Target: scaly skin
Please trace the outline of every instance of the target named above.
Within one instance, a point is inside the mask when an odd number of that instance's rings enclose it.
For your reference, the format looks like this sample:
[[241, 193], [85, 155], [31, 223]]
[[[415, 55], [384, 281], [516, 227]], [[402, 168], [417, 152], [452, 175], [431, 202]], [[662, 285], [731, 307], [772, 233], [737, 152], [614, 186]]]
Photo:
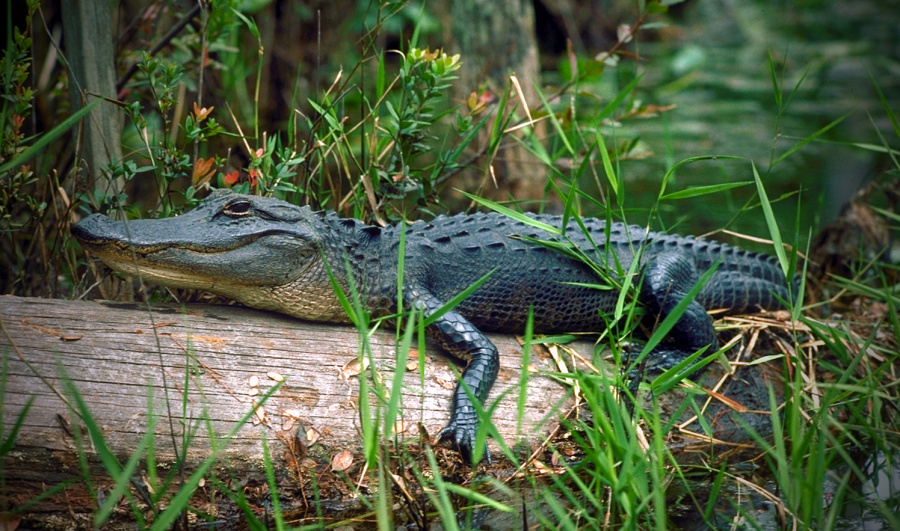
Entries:
[[[656, 367], [670, 367], [701, 348], [718, 348], [709, 309], [725, 309], [737, 313], [779, 308], [791, 296], [785, 278], [775, 259], [716, 242], [653, 232], [638, 227], [584, 218], [584, 229], [569, 221], [564, 237], [494, 213], [440, 217], [407, 226], [402, 308], [421, 309], [428, 318], [448, 301], [487, 274], [493, 273], [474, 293], [429, 325], [428, 332], [444, 350], [469, 363], [454, 394], [451, 421], [437, 437], [458, 449], [467, 461], [471, 460], [478, 420], [470, 395], [483, 404], [496, 378], [499, 364], [498, 352], [483, 331], [522, 332], [531, 306], [535, 333], [598, 331], [604, 327], [603, 314], [614, 310], [621, 280], [638, 256], [639, 300], [654, 314], [663, 320], [719, 257], [722, 263], [670, 332], [671, 341], [654, 349], [649, 358]], [[102, 215], [92, 215], [74, 226], [71, 233], [112, 268], [164, 286], [206, 289], [256, 307], [315, 321], [348, 322], [330, 283], [329, 269], [343, 288], [349, 288], [345, 263], [349, 263], [359, 293], [375, 317], [396, 313], [400, 225], [380, 228], [269, 198], [217, 191], [193, 210], [175, 218], [116, 222]], [[598, 264], [595, 270], [576, 258], [535, 243], [531, 239], [570, 244], [570, 249]], [[563, 220], [557, 216], [530, 216], [558, 232]], [[607, 285], [610, 289], [597, 289], [583, 284]]]

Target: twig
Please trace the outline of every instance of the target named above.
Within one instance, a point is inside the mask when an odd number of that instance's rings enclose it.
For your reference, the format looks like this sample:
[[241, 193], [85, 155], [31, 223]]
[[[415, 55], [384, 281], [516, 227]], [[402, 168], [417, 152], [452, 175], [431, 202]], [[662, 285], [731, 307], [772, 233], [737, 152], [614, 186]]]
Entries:
[[[199, 13], [201, 9], [200, 3], [199, 3], [174, 26], [170, 30], [158, 43], [151, 48], [149, 55], [155, 55], [181, 32]], [[140, 62], [135, 62], [129, 69], [116, 83], [116, 93], [118, 94], [124, 87], [134, 74], [138, 71]]]

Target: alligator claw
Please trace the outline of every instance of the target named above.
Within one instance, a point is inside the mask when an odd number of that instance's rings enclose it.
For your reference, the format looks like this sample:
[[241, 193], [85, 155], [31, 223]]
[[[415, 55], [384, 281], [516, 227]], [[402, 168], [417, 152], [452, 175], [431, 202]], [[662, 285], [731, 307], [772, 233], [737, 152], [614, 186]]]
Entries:
[[[478, 465], [473, 460], [476, 439], [477, 419], [461, 419], [457, 417], [452, 419], [450, 423], [437, 434], [436, 439], [437, 443], [442, 443], [447, 442], [451, 448], [459, 452], [464, 462], [473, 465]], [[484, 458], [487, 464], [491, 464], [491, 460], [489, 449], [485, 446]]]
[[[647, 356], [642, 364], [628, 371], [628, 378], [632, 380], [657, 376], [674, 367], [693, 354], [692, 352], [668, 346], [658, 346]], [[627, 350], [625, 360], [626, 366], [630, 366], [632, 362], [641, 353], [642, 347], [638, 345], [634, 345]], [[701, 375], [705, 367], [699, 367], [683, 374], [683, 378], [693, 378]]]

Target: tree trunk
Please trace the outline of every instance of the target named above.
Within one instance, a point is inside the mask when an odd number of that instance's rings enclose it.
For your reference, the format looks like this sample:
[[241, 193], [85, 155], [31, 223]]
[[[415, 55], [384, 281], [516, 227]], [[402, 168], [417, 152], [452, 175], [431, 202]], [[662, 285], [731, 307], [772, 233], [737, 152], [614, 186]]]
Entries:
[[[110, 2], [94, 1], [65, 2], [62, 11], [66, 55], [70, 68], [70, 91], [73, 112], [97, 97], [116, 99], [115, 82], [115, 70]], [[84, 122], [82, 151], [88, 164], [91, 189], [98, 190], [107, 196], [121, 193], [125, 182], [111, 179], [105, 169], [108, 164], [122, 159], [121, 145], [122, 113], [113, 103], [103, 102], [93, 109]]]
[[[463, 55], [459, 81], [454, 83], [455, 99], [464, 101], [470, 93], [485, 85], [497, 97], [510, 85], [510, 75], [516, 74], [525, 100], [532, 111], [539, 109], [541, 104], [534, 84], [541, 85], [533, 6], [530, 0], [499, 2], [488, 0], [461, 0], [453, 2], [451, 10], [452, 33], [456, 48], [450, 51]], [[475, 181], [455, 186], [495, 200], [505, 201], [511, 198], [522, 201], [543, 199], [546, 183], [547, 169], [527, 150], [511, 138], [506, 138], [493, 163], [493, 176], [487, 171], [468, 178]], [[510, 108], [515, 106], [518, 119], [526, 119], [526, 114], [517, 92], [513, 89], [509, 101]], [[485, 131], [476, 142], [483, 145], [489, 141], [489, 132]], [[524, 205], [533, 211], [538, 205], [532, 203]], [[508, 109], [497, 109], [496, 112], [508, 112]]]

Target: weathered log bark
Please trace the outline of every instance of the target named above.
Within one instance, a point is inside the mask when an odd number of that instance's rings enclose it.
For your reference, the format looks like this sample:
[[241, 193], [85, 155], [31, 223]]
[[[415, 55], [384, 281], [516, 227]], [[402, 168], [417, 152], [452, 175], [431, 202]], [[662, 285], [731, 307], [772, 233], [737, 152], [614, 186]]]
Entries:
[[[268, 374], [284, 376], [284, 385], [263, 405], [267, 421], [243, 427], [229, 444], [229, 453], [244, 459], [261, 459], [260, 431], [282, 430], [282, 412], [299, 413], [299, 422], [322, 433], [318, 445], [339, 450], [360, 448], [357, 373], [360, 336], [354, 327], [310, 323], [275, 314], [231, 306], [185, 305], [154, 305], [150, 313], [143, 305], [5, 297], [0, 298], [0, 315], [9, 336], [0, 339], [0, 345], [9, 361], [6, 403], [13, 407], [4, 414], [4, 422], [11, 422], [28, 397], [35, 397], [18, 444], [34, 444], [59, 451], [70, 447], [56, 417], [70, 415], [61, 397], [67, 394], [63, 378], [68, 377], [87, 402], [99, 423], [105, 427], [111, 448], [132, 449], [142, 435], [148, 412], [148, 392], [154, 399], [156, 414], [165, 414], [165, 400], [169, 400], [176, 423], [192, 424], [208, 416], [221, 437], [276, 383]], [[459, 366], [430, 350], [426, 358], [424, 388], [417, 367], [408, 367], [404, 380], [402, 420], [408, 425], [422, 423], [434, 434], [449, 420], [449, 403]], [[549, 406], [564, 399], [567, 390], [549, 378], [534, 374], [530, 379], [523, 428], [526, 437], [540, 428]], [[522, 347], [510, 336], [491, 336], [501, 353], [501, 371], [491, 396], [498, 396], [519, 385]], [[394, 333], [374, 333], [369, 340], [375, 369], [386, 386], [390, 385], [396, 362]], [[515, 440], [517, 391], [505, 395], [493, 418], [504, 439]], [[158, 458], [171, 457], [171, 435], [168, 422], [158, 422]], [[205, 456], [209, 447], [202, 429], [193, 451]], [[548, 361], [533, 354], [532, 363], [545, 371], [552, 369]], [[187, 415], [181, 419], [182, 397], [187, 386]], [[247, 382], [255, 376], [259, 380], [257, 396]], [[14, 347], [32, 367], [27, 367], [9, 347]], [[410, 364], [417, 362], [413, 350]]]
[[[280, 477], [292, 477], [292, 487], [302, 500], [303, 475], [325, 473], [338, 453], [353, 458], [358, 475], [362, 443], [359, 408], [360, 376], [371, 388], [380, 382], [389, 388], [397, 364], [395, 335], [386, 327], [368, 337], [374, 372], [354, 375], [361, 337], [353, 327], [308, 323], [277, 314], [230, 306], [162, 304], [149, 309], [141, 304], [85, 302], [0, 296], [0, 351], [3, 357], [2, 440], [6, 440], [23, 409], [30, 404], [13, 448], [2, 460], [5, 491], [0, 493], [4, 507], [20, 505], [56, 484], [83, 476], [78, 453], [88, 454], [93, 487], [99, 492], [111, 484], [74, 409], [73, 387], [83, 397], [109, 448], [124, 464], [146, 434], [151, 414], [155, 416], [154, 458], [159, 467], [172, 469], [183, 452], [188, 472], [210, 454], [212, 446], [225, 446], [218, 462], [226, 463], [229, 477], [249, 478], [264, 484], [262, 438], [266, 438]], [[558, 426], [559, 417], [571, 410], [570, 388], [546, 375], [560, 370], [545, 348], [531, 351], [521, 430], [517, 431], [523, 347], [511, 336], [491, 335], [501, 354], [501, 369], [488, 403], [499, 402], [491, 417], [502, 439], [510, 446], [518, 442], [537, 443]], [[459, 367], [429, 347], [421, 379], [415, 349], [404, 371], [399, 441], [420, 438], [419, 424], [432, 436], [448, 422], [451, 396]], [[733, 403], [714, 403], [704, 412], [716, 438], [738, 447], [748, 438], [731, 420], [736, 402], [750, 410], [767, 409], [765, 375], [756, 367], [746, 367], [732, 389], [715, 386], [717, 396], [729, 396]], [[58, 496], [49, 497], [31, 511], [73, 511], [73, 506], [90, 514], [86, 482], [79, 480]], [[690, 431], [700, 431], [696, 424], [688, 430], [668, 434], [670, 449], [689, 460], [692, 451], [706, 457], [715, 445], [708, 439], [690, 437]], [[654, 398], [664, 417], [678, 409], [686, 395], [676, 390]], [[586, 360], [595, 360], [593, 343], [584, 341], [569, 345]], [[743, 412], [743, 420], [764, 432], [767, 416]], [[285, 381], [259, 409], [254, 408], [281, 375]], [[384, 402], [370, 391], [367, 404], [384, 413]], [[253, 418], [229, 438], [224, 437], [250, 412]], [[711, 369], [704, 380], [711, 389], [721, 370]], [[327, 488], [319, 475], [319, 494]], [[184, 449], [184, 433], [192, 434]]]
[[[79, 475], [72, 431], [82, 424], [63, 399], [72, 402], [66, 379], [80, 392], [104, 434], [107, 445], [124, 460], [134, 450], [145, 433], [152, 399], [156, 422], [155, 458], [162, 463], [173, 462], [184, 431], [198, 428], [186, 453], [193, 464], [209, 454], [213, 437], [223, 438], [276, 382], [270, 376], [283, 375], [285, 381], [259, 412], [228, 441], [225, 456], [236, 473], [247, 474], [263, 471], [261, 436], [273, 439], [311, 428], [318, 439], [309, 449], [311, 455], [332, 456], [346, 449], [358, 456], [360, 451], [359, 376], [353, 376], [361, 337], [353, 327], [309, 323], [276, 314], [229, 306], [187, 305], [154, 305], [151, 310], [137, 304], [84, 302], [1, 296], [0, 315], [5, 332], [0, 335], [0, 350], [8, 363], [3, 410], [4, 433], [8, 434], [27, 401], [33, 400], [17, 439], [15, 456], [6, 463], [7, 484], [42, 482], [47, 485]], [[516, 432], [522, 348], [511, 335], [491, 337], [501, 352], [501, 370], [491, 397], [503, 397], [492, 418], [503, 439], [512, 444], [521, 438], [536, 440], [557, 426], [552, 412], [566, 401], [567, 389], [546, 376], [530, 374], [521, 435]], [[451, 396], [459, 367], [430, 349], [425, 358], [423, 386], [413, 350], [403, 382], [401, 438], [418, 437], [418, 422], [433, 436], [448, 421]], [[395, 335], [382, 330], [368, 338], [377, 378], [388, 388], [395, 372]], [[549, 360], [533, 353], [530, 364], [545, 372], [553, 370]], [[260, 382], [254, 389], [249, 383], [254, 376]], [[376, 407], [375, 393], [370, 393], [370, 404]], [[215, 433], [207, 431], [206, 418]], [[37, 494], [26, 488], [20, 494]], [[298, 436], [308, 442], [305, 431]]]

